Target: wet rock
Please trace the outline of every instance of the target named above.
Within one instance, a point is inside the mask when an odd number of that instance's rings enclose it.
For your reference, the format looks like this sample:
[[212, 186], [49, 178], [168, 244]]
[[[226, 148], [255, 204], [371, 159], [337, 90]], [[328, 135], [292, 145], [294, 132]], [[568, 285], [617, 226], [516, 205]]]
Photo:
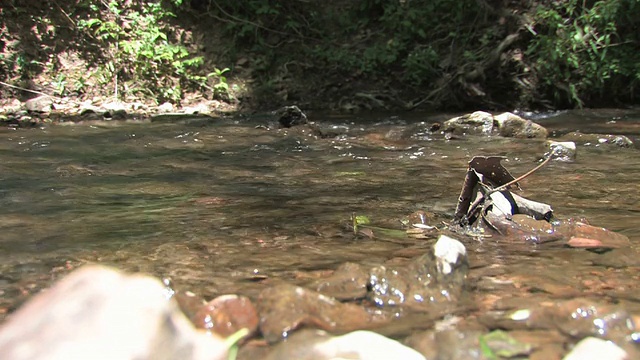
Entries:
[[304, 325], [330, 331], [337, 331], [342, 332], [365, 328], [387, 321], [384, 317], [355, 304], [339, 302], [335, 299], [311, 290], [291, 285], [280, 285], [265, 289], [260, 294], [257, 306], [260, 317], [260, 329], [264, 338], [269, 342], [275, 342], [283, 338], [287, 338], [291, 332]]
[[575, 143], [571, 141], [564, 141], [560, 142], [556, 141], [547, 141], [547, 146], [553, 159], [566, 162], [574, 161], [576, 158], [577, 152]]
[[175, 302], [168, 300], [165, 288], [160, 281], [142, 275], [125, 275], [115, 270], [100, 266], [87, 266], [73, 273], [48, 290], [39, 294], [16, 312], [0, 329], [0, 353], [5, 360], [33, 359], [92, 359], [98, 357], [102, 359], [226, 359], [226, 346], [222, 340], [216, 337], [197, 332], [176, 306]]
[[603, 359], [614, 360], [622, 360], [629, 359], [626, 352], [615, 344], [611, 342], [592, 337], [587, 337], [579, 342], [571, 351], [571, 352], [564, 357], [563, 360], [599, 360]]
[[[191, 292], [187, 291], [175, 291], [168, 286], [167, 291], [172, 294], [173, 299], [175, 299], [178, 304], [180, 308], [187, 318], [194, 319], [194, 317], [207, 303], [204, 299], [197, 295]], [[165, 279], [165, 285], [169, 284], [167, 283], [168, 279]], [[198, 325], [194, 323], [194, 325]]]
[[576, 131], [564, 135], [561, 139], [564, 141], [572, 141], [581, 144], [589, 146], [590, 145], [596, 146], [609, 144], [610, 145], [615, 145], [621, 147], [633, 147], [633, 141], [626, 136], [622, 135], [603, 134], [599, 134], [583, 133]]
[[382, 266], [373, 268], [370, 273], [368, 298], [379, 306], [396, 305], [406, 304], [432, 306], [439, 303], [446, 303], [458, 300], [466, 281], [468, 270], [466, 251], [463, 244], [456, 240], [442, 234], [429, 253], [415, 259], [407, 266], [395, 269]]
[[549, 311], [551, 318], [558, 329], [562, 332], [574, 338], [581, 338], [589, 336], [593, 336], [623, 344], [630, 339], [632, 334], [637, 330], [632, 316], [623, 309], [615, 306], [599, 304], [588, 299], [582, 299], [580, 298], [559, 303]]
[[499, 358], [515, 358], [519, 356], [529, 355], [532, 350], [532, 346], [514, 339], [509, 333], [501, 330], [495, 330], [488, 334], [482, 335], [480, 340], [491, 352]]
[[244, 328], [248, 330], [247, 337], [255, 333], [258, 327], [259, 320], [257, 311], [250, 300], [244, 296], [232, 295], [222, 295], [209, 302], [198, 311], [194, 316], [192, 320], [196, 327], [208, 330], [225, 338], [230, 336]]
[[581, 222], [577, 222], [573, 226], [572, 232], [567, 244], [572, 247], [589, 248], [620, 248], [630, 246], [629, 238], [622, 234], [616, 233], [601, 227], [592, 226]]
[[307, 360], [354, 359], [368, 360], [379, 359], [392, 359], [421, 360], [426, 358], [418, 352], [396, 341], [376, 333], [368, 331], [356, 331], [340, 336], [332, 336], [323, 331], [317, 330], [304, 330], [291, 336], [286, 342], [279, 343], [267, 356], [266, 360], [286, 360], [290, 359]]
[[50, 112], [53, 108], [53, 101], [51, 97], [47, 96], [40, 96], [35, 98], [27, 100], [24, 104], [27, 111], [35, 113], [46, 113]]
[[596, 265], [614, 268], [640, 267], [640, 254], [637, 249], [631, 248], [626, 248], [622, 249], [615, 249], [605, 252], [607, 253], [600, 254], [592, 260], [592, 264]]
[[338, 267], [332, 275], [326, 278], [315, 281], [310, 287], [314, 288], [319, 292], [335, 298], [339, 300], [349, 300], [363, 298], [367, 292], [367, 283], [369, 279], [369, 274], [363, 267], [357, 264], [348, 262]]
[[494, 118], [490, 113], [479, 111], [454, 118], [453, 118], [444, 122], [442, 127], [445, 133], [451, 133], [455, 135], [464, 135], [468, 134], [475, 135], [489, 135], [493, 132], [494, 124]]
[[275, 112], [278, 117], [278, 122], [282, 127], [287, 128], [299, 125], [307, 124], [308, 120], [306, 114], [303, 113], [301, 109], [294, 105], [295, 106], [287, 106], [280, 109]]
[[548, 134], [547, 130], [545, 128], [538, 124], [529, 120], [524, 119], [514, 114], [506, 112], [493, 117], [497, 125], [500, 135], [504, 137], [527, 138], [546, 138]]

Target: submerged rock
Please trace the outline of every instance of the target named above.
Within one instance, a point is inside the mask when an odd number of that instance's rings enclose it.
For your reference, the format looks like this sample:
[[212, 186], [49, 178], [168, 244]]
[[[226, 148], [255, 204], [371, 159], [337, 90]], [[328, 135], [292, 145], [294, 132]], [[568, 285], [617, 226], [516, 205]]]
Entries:
[[376, 333], [368, 331], [356, 331], [340, 336], [332, 336], [321, 330], [305, 330], [295, 334], [285, 342], [279, 343], [267, 356], [266, 360], [286, 360], [290, 359], [307, 360], [352, 359], [357, 360], [392, 359], [415, 360], [422, 360], [426, 358], [418, 352], [396, 341]]
[[584, 133], [577, 131], [563, 135], [562, 138], [563, 141], [571, 141], [585, 145], [591, 145], [595, 146], [602, 145], [615, 145], [621, 147], [633, 147], [633, 141], [626, 136], [622, 135], [602, 134]]
[[257, 331], [259, 320], [258, 313], [250, 300], [244, 296], [232, 295], [223, 295], [214, 299], [201, 308], [192, 318], [193, 323], [199, 328], [205, 329], [226, 338], [244, 328], [248, 330], [247, 336], [250, 336]]
[[288, 338], [291, 332], [305, 325], [318, 328], [324, 330], [341, 332], [367, 328], [387, 321], [385, 317], [358, 305], [349, 303], [342, 303], [333, 298], [308, 289], [291, 285], [280, 285], [262, 290], [257, 305], [260, 316], [260, 329], [264, 338], [269, 342], [275, 342], [284, 338]]
[[317, 291], [340, 300], [347, 300], [363, 298], [367, 292], [367, 284], [369, 277], [368, 272], [361, 266], [357, 264], [347, 262], [337, 268], [331, 276], [315, 281], [311, 286], [317, 290]]
[[431, 251], [424, 255], [413, 260], [408, 266], [400, 268], [388, 268], [384, 266], [375, 267], [371, 271], [369, 281], [369, 299], [379, 306], [408, 304], [415, 305], [431, 305], [439, 303], [445, 303], [458, 300], [465, 285], [468, 271], [468, 266], [466, 250], [462, 244], [457, 240], [442, 234]]
[[174, 301], [167, 299], [166, 289], [159, 280], [139, 275], [126, 275], [110, 268], [99, 266], [86, 266], [63, 279], [50, 289], [39, 294], [16, 312], [0, 329], [0, 353], [3, 360], [78, 359], [226, 359], [227, 347], [221, 339], [196, 331], [180, 311]]

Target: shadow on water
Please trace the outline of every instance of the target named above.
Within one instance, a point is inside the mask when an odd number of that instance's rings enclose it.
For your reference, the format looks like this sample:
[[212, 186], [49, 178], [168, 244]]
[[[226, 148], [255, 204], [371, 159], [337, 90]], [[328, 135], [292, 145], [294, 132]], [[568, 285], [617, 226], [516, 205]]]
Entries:
[[[534, 166], [546, 150], [542, 141], [475, 138], [448, 140], [439, 135], [425, 135], [416, 124], [425, 119], [414, 114], [409, 117], [336, 118], [323, 120], [335, 125], [336, 138], [318, 139], [296, 129], [282, 130], [257, 128], [251, 119], [227, 120], [196, 126], [184, 124], [122, 124], [111, 126], [52, 126], [40, 129], [0, 129], [0, 304], [4, 317], [24, 300], [80, 264], [97, 262], [171, 278], [175, 285], [209, 298], [226, 293], [240, 293], [254, 298], [270, 281], [255, 281], [256, 274], [272, 280], [303, 284], [307, 272], [332, 269], [347, 261], [373, 266], [389, 261], [408, 245], [354, 237], [346, 226], [352, 213], [363, 214], [382, 225], [400, 228], [400, 218], [420, 208], [435, 213], [444, 220], [451, 219], [469, 159], [475, 155], [502, 155], [511, 173], [522, 174]], [[612, 268], [602, 264], [601, 255], [579, 249], [537, 247], [531, 244], [501, 244], [489, 241], [468, 243], [472, 282], [472, 301], [479, 305], [498, 299], [504, 303], [524, 297], [539, 300], [591, 296], [608, 301], [628, 303], [630, 310], [638, 311], [637, 264]], [[559, 217], [581, 217], [630, 237], [635, 253], [640, 239], [640, 209], [638, 200], [640, 160], [636, 149], [580, 145], [576, 162], [554, 162], [523, 182], [524, 196], [551, 204]], [[639, 137], [640, 113], [613, 111], [563, 113], [538, 120], [557, 134], [577, 129]], [[526, 291], [486, 280], [506, 275], [520, 284], [542, 284]], [[614, 288], [587, 286], [588, 281], [604, 281]], [[426, 326], [414, 323], [416, 329]]]

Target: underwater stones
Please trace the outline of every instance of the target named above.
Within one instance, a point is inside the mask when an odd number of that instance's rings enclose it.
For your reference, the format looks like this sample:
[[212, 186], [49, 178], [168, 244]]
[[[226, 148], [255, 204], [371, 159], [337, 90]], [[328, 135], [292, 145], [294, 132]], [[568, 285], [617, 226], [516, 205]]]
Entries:
[[333, 298], [305, 288], [285, 284], [268, 288], [261, 292], [257, 304], [258, 311], [260, 315], [260, 329], [264, 338], [269, 342], [273, 343], [284, 338], [288, 338], [291, 332], [305, 325], [325, 330], [342, 332], [365, 328], [386, 321], [384, 317], [368, 311], [363, 307], [350, 303], [342, 303]]
[[529, 120], [524, 119], [514, 114], [507, 112], [500, 114], [493, 117], [497, 126], [499, 134], [504, 137], [525, 138], [546, 138], [548, 134], [547, 130], [545, 128], [538, 124]]
[[159, 280], [140, 275], [126, 275], [113, 269], [101, 266], [86, 266], [67, 276], [48, 290], [37, 295], [15, 313], [0, 329], [0, 352], [3, 360], [77, 359], [226, 359], [227, 346], [220, 338], [196, 331], [180, 311], [174, 301], [168, 299], [166, 289]]
[[626, 136], [622, 135], [604, 134], [587, 133], [583, 133], [578, 131], [574, 131], [566, 134], [560, 138], [564, 141], [572, 141], [586, 146], [590, 146], [611, 145], [622, 147], [633, 147], [633, 141]]
[[285, 342], [279, 343], [267, 357], [266, 360], [286, 360], [290, 359], [309, 360], [350, 359], [363, 360], [388, 359], [421, 360], [426, 358], [415, 350], [385, 336], [369, 331], [356, 331], [339, 336], [332, 336], [322, 330], [303, 330], [298, 333], [294, 334]]
[[232, 335], [243, 328], [248, 330], [247, 336], [249, 336], [257, 331], [259, 320], [258, 314], [253, 304], [247, 297], [235, 295], [222, 295], [214, 299], [201, 308], [193, 317], [192, 320], [196, 327], [211, 331], [223, 337], [228, 337]]
[[382, 266], [371, 269], [370, 273], [368, 298], [379, 306], [390, 306], [406, 304], [431, 306], [440, 303], [456, 301], [461, 294], [467, 278], [468, 266], [466, 251], [463, 245], [457, 240], [442, 234], [429, 253], [415, 259], [405, 267], [397, 268]]
[[601, 227], [594, 226], [580, 222], [576, 222], [573, 226], [572, 232], [567, 244], [572, 247], [591, 248], [620, 248], [630, 246], [630, 242], [628, 237], [622, 234], [611, 231]]
[[315, 281], [312, 285], [317, 291], [324, 294], [335, 298], [339, 300], [347, 300], [363, 298], [368, 290], [366, 285], [369, 278], [369, 275], [362, 266], [358, 264], [347, 262], [338, 267], [331, 276]]

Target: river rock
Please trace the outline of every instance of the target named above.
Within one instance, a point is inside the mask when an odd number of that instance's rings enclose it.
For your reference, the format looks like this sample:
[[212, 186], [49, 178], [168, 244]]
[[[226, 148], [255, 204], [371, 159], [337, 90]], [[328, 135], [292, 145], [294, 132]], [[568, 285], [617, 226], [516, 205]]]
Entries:
[[214, 299], [201, 308], [192, 319], [193, 323], [199, 328], [205, 329], [226, 338], [244, 328], [248, 330], [247, 337], [255, 333], [258, 327], [259, 320], [257, 312], [253, 304], [247, 297], [235, 295], [223, 295]]
[[379, 334], [369, 331], [356, 331], [340, 336], [332, 336], [321, 330], [304, 330], [293, 335], [285, 342], [279, 343], [267, 356], [266, 360], [287, 360], [291, 359], [304, 360], [354, 359], [366, 360], [389, 359], [420, 360], [427, 359], [417, 351]]
[[628, 237], [622, 234], [616, 233], [601, 227], [594, 226], [580, 222], [576, 222], [573, 227], [567, 244], [572, 247], [589, 248], [617, 248], [628, 247], [631, 245]]
[[12, 315], [0, 329], [0, 353], [3, 360], [123, 359], [226, 359], [227, 347], [220, 338], [196, 331], [180, 311], [174, 301], [168, 299], [166, 289], [159, 280], [140, 275], [126, 275], [113, 269], [101, 266], [85, 266], [64, 278], [48, 290], [37, 295]]
[[633, 141], [626, 136], [622, 135], [603, 134], [585, 133], [580, 132], [576, 131], [564, 135], [561, 139], [564, 141], [571, 141], [585, 145], [589, 145], [598, 146], [604, 144], [615, 145], [621, 147], [633, 147]]
[[612, 342], [593, 337], [587, 337], [579, 342], [571, 351], [571, 352], [564, 357], [563, 360], [599, 360], [603, 359], [612, 360], [624, 360], [629, 359], [625, 351]]
[[103, 109], [104, 109], [103, 113], [103, 117], [108, 120], [121, 120], [126, 118], [127, 112], [127, 107], [125, 103], [118, 101], [111, 101], [113, 102], [106, 103], [102, 105]]
[[621, 344], [630, 339], [632, 334], [637, 331], [633, 317], [625, 310], [620, 307], [606, 304], [601, 304], [589, 299], [581, 298], [558, 303], [555, 307], [549, 309], [548, 315], [560, 331], [574, 338], [581, 338], [590, 336], [594, 336], [615, 342]]
[[469, 134], [474, 135], [489, 135], [493, 132], [494, 124], [494, 117], [489, 113], [481, 111], [476, 111], [476, 112], [453, 118], [444, 122], [442, 127], [445, 133], [451, 133], [455, 135], [465, 135]]
[[345, 332], [369, 327], [375, 324], [383, 323], [387, 320], [374, 312], [367, 311], [364, 307], [350, 303], [342, 303], [333, 298], [305, 288], [285, 284], [267, 288], [261, 292], [257, 304], [258, 311], [260, 315], [260, 329], [264, 338], [272, 343], [284, 338], [288, 338], [291, 332], [304, 325], [330, 331]]
[[514, 114], [507, 112], [494, 116], [493, 118], [498, 128], [499, 134], [504, 137], [527, 138], [545, 138], [549, 135], [545, 128], [538, 124], [529, 120], [524, 119]]
[[31, 112], [40, 113], [47, 113], [51, 111], [53, 107], [53, 101], [51, 97], [47, 96], [38, 96], [38, 97], [27, 100], [24, 104], [27, 111]]
[[566, 162], [570, 162], [575, 160], [577, 155], [576, 144], [571, 141], [547, 141], [547, 146], [553, 159]]
[[298, 106], [292, 105], [294, 106], [286, 106], [280, 109], [275, 112], [278, 117], [278, 122], [282, 127], [287, 128], [299, 125], [308, 124], [308, 120], [306, 115]]
[[370, 273], [369, 284], [370, 291], [368, 295], [369, 299], [379, 306], [399, 305], [403, 304], [433, 306], [439, 303], [446, 303], [458, 300], [465, 285], [468, 271], [468, 266], [466, 250], [463, 244], [457, 240], [442, 234], [431, 250], [426, 254], [415, 259], [405, 267], [393, 268], [382, 266], [373, 268]]
[[166, 102], [158, 106], [156, 110], [158, 114], [169, 113], [173, 112], [175, 107], [174, 106], [174, 105], [168, 102]]
[[348, 262], [338, 267], [331, 276], [315, 281], [311, 286], [319, 292], [335, 298], [339, 300], [349, 300], [363, 298], [367, 292], [367, 283], [369, 279], [369, 273], [363, 267], [358, 264]]

